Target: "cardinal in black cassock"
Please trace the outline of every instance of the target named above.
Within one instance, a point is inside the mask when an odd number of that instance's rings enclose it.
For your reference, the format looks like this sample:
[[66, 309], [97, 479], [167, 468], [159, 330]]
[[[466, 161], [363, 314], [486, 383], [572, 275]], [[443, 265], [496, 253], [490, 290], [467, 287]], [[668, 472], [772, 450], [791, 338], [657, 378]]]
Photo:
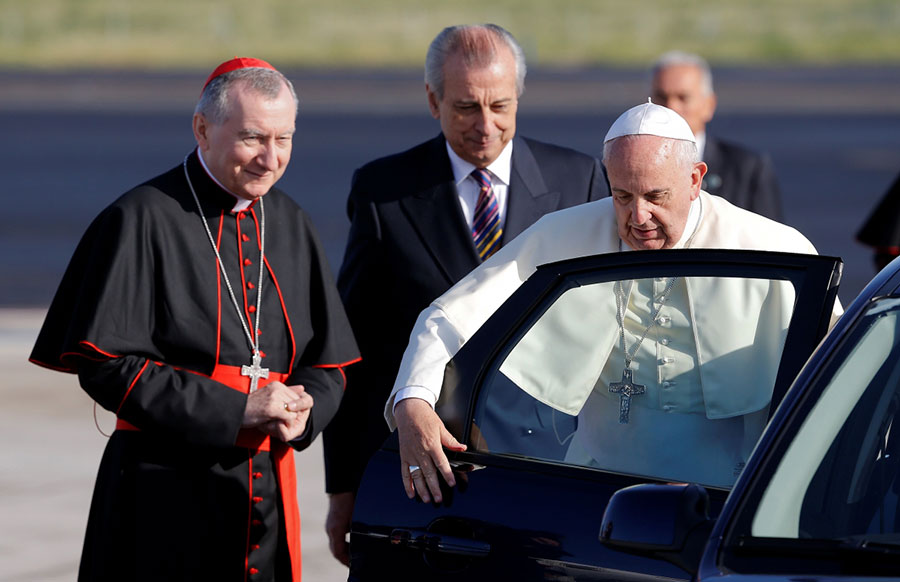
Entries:
[[[97, 477], [79, 573], [81, 580], [300, 580], [300, 529], [293, 450], [306, 448], [334, 415], [344, 390], [343, 367], [358, 360], [358, 352], [316, 234], [306, 213], [282, 191], [272, 188], [255, 197], [234, 196], [227, 176], [215, 176], [216, 154], [229, 149], [204, 150], [203, 143], [180, 165], [121, 196], [94, 220], [78, 246], [53, 301], [30, 359], [37, 364], [78, 375], [81, 385], [96, 402], [117, 415], [117, 426], [107, 445]], [[277, 439], [273, 427], [281, 418], [247, 428], [245, 418], [251, 381], [258, 383], [259, 392], [283, 396], [276, 406], [285, 419], [299, 413], [291, 393], [313, 398], [304, 431], [289, 442]], [[272, 69], [265, 61], [234, 58], [209, 77], [219, 83], [247, 68]], [[227, 147], [254, 148], [268, 138], [253, 131]], [[256, 347], [261, 363], [252, 367]]]

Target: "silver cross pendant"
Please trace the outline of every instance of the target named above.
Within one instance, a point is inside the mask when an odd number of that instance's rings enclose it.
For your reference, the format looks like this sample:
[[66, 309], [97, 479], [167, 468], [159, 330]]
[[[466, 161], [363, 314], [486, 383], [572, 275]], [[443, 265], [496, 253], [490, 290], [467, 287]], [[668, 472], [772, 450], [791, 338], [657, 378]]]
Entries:
[[609, 386], [609, 392], [620, 394], [619, 424], [627, 424], [629, 421], [630, 407], [633, 396], [644, 394], [646, 390], [645, 385], [641, 385], [633, 383], [633, 371], [628, 368], [624, 368], [621, 382], [612, 382]]
[[259, 378], [268, 378], [269, 374], [269, 369], [260, 367], [262, 357], [258, 352], [253, 354], [252, 359], [252, 366], [243, 365], [241, 369], [241, 375], [250, 377], [250, 387], [249, 392], [252, 393], [258, 389], [258, 382]]

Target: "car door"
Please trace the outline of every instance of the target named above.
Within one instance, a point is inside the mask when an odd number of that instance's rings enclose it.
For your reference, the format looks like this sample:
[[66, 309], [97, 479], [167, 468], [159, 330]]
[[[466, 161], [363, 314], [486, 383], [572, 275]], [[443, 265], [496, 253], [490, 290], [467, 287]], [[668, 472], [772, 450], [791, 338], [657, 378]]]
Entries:
[[[686, 579], [687, 575], [674, 565], [605, 548], [597, 540], [604, 506], [615, 491], [640, 482], [697, 481], [709, 488], [714, 512], [720, 508], [741, 466], [740, 456], [721, 444], [739, 433], [735, 450], [750, 448], [771, 411], [827, 329], [840, 275], [839, 258], [753, 251], [673, 250], [597, 255], [540, 266], [462, 348], [448, 365], [437, 410], [447, 427], [469, 450], [449, 456], [457, 472], [457, 487], [445, 488], [443, 504], [427, 504], [407, 498], [402, 488], [396, 434], [389, 438], [368, 466], [356, 500], [351, 536], [351, 580], [486, 580], [509, 579], [590, 580]], [[680, 370], [681, 355], [673, 346], [691, 339], [673, 330], [670, 339], [665, 326], [682, 316], [697, 348], [692, 365]], [[614, 356], [621, 345], [621, 356], [644, 346], [652, 362], [634, 371], [633, 383], [625, 382], [625, 364]], [[721, 418], [725, 437], [700, 439], [688, 428], [710, 416]], [[648, 326], [631, 320], [630, 305], [646, 305]], [[696, 384], [689, 398], [678, 393], [682, 386]], [[669, 423], [687, 423], [670, 430]]]

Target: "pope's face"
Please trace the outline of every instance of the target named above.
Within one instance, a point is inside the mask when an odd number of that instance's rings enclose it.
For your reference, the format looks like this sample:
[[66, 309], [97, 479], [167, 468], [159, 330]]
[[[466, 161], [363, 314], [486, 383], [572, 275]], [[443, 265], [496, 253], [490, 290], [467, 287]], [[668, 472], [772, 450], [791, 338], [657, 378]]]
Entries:
[[705, 91], [702, 82], [702, 73], [700, 69], [692, 65], [673, 65], [658, 71], [654, 76], [652, 84], [652, 102], [675, 111], [687, 121], [692, 131], [696, 135], [704, 131], [706, 125], [713, 117], [716, 105], [715, 95]]
[[255, 200], [265, 195], [282, 176], [289, 162], [292, 149], [292, 139], [295, 129], [296, 105], [286, 84], [276, 98], [271, 99], [258, 92], [248, 88], [244, 82], [238, 82], [229, 89], [229, 104], [226, 119], [220, 126], [210, 122], [201, 114], [194, 114], [194, 132], [204, 160], [210, 172], [230, 192], [243, 199]]
[[514, 136], [517, 109], [516, 72], [513, 55], [506, 46], [498, 47], [496, 60], [484, 68], [468, 66], [459, 55], [450, 55], [444, 65], [444, 95], [440, 99], [430, 87], [426, 87], [431, 114], [440, 121], [443, 134], [455, 153], [476, 167], [483, 168], [492, 163]]
[[611, 144], [606, 164], [620, 238], [633, 249], [640, 250], [664, 249], [673, 247], [683, 236], [692, 201], [698, 197], [702, 178], [706, 171], [706, 165], [701, 162], [689, 164], [679, 160], [672, 150], [675, 140], [646, 135], [619, 138]]

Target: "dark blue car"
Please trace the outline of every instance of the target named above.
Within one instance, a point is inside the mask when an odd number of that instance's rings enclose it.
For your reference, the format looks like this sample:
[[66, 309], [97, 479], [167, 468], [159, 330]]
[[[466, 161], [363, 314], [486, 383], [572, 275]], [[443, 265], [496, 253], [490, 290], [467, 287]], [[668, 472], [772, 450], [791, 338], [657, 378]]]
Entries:
[[900, 419], [900, 260], [894, 260], [864, 289], [803, 368], [766, 429], [750, 461], [717, 518], [711, 519], [708, 491], [695, 485], [640, 485], [617, 492], [609, 504], [601, 528], [601, 538], [607, 547], [677, 563], [697, 579], [852, 580], [900, 577], [900, 427], [893, 424]]
[[[351, 536], [350, 580], [686, 580], [696, 573], [701, 554], [704, 572], [725, 572], [776, 564], [799, 552], [815, 562], [819, 551], [805, 542], [830, 538], [839, 527], [838, 503], [851, 499], [866, 506], [866, 518], [854, 508], [853, 514], [869, 526], [900, 508], [896, 504], [873, 511], [867, 487], [875, 480], [888, 479], [896, 456], [891, 451], [889, 404], [874, 431], [872, 406], [851, 415], [849, 397], [827, 407], [838, 412], [805, 430], [817, 436], [793, 452], [789, 446], [832, 375], [841, 384], [891, 380], [889, 364], [898, 361], [894, 328], [879, 333], [856, 357], [868, 360], [840, 376], [838, 357], [853, 361], [853, 348], [867, 345], [860, 321], [879, 318], [878, 309], [866, 303], [877, 292], [870, 286], [807, 363], [829, 329], [841, 271], [840, 260], [832, 257], [749, 251], [673, 250], [596, 255], [541, 266], [465, 344], [447, 367], [437, 411], [455, 437], [468, 446], [467, 452], [449, 455], [457, 474], [457, 487], [445, 489], [441, 505], [407, 499], [402, 486], [396, 433], [371, 460], [356, 499]], [[625, 394], [607, 394], [606, 385], [593, 387], [617, 408], [612, 418], [567, 409], [558, 394], [582, 394], [598, 380], [598, 346], [617, 340], [617, 309], [611, 301], [623, 284], [663, 285], [674, 278], [686, 280], [685, 288], [715, 288], [734, 298], [728, 317], [707, 313], [703, 304], [691, 307], [694, 326], [710, 329], [724, 357], [698, 361], [724, 389], [752, 394], [766, 404], [745, 418], [744, 441], [721, 463], [723, 443], [664, 437], [678, 432], [677, 400], [669, 404], [666, 384], [627, 399], [654, 398], [653, 441], [607, 443], [603, 423], [616, 423]], [[840, 414], [861, 434], [831, 447], [824, 439], [838, 438]], [[784, 498], [784, 492], [799, 486], [805, 470], [816, 473], [811, 501], [800, 487]], [[842, 538], [831, 545], [842, 548], [863, 544]], [[891, 460], [871, 469], [865, 463], [880, 456]], [[883, 318], [898, 306], [883, 298]], [[758, 448], [751, 453], [762, 429], [772, 419]], [[669, 338], [652, 337], [663, 351]], [[810, 464], [817, 454], [824, 459], [816, 470]], [[709, 544], [707, 540], [721, 537], [727, 545]], [[786, 468], [778, 469], [780, 458], [788, 459]], [[870, 447], [862, 459], [858, 446]], [[631, 423], [642, 418], [632, 409]]]

